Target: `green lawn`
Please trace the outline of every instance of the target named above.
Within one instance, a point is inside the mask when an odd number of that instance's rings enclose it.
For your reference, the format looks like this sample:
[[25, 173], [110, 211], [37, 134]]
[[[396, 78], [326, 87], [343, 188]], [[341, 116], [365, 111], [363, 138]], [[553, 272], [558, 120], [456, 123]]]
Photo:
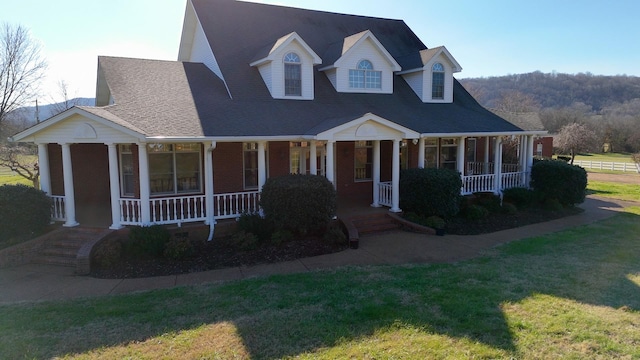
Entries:
[[576, 155], [575, 160], [584, 161], [607, 162], [620, 162], [620, 163], [624, 162], [633, 163], [631, 158], [631, 154], [627, 153], [592, 153], [594, 154], [588, 153], [590, 154], [580, 154]]
[[14, 175], [8, 174], [10, 175], [4, 175], [0, 176], [0, 186], [3, 185], [10, 185], [19, 184], [32, 185], [32, 182], [18, 175]]
[[454, 264], [360, 267], [247, 280], [218, 285], [179, 288], [95, 299], [0, 306], [0, 359], [56, 357], [88, 359], [155, 358], [250, 358], [355, 359], [496, 358], [539, 359], [544, 358], [640, 358], [640, 208], [632, 208], [607, 220], [549, 235], [516, 242], [494, 249], [481, 258]]
[[616, 183], [595, 181], [588, 181], [587, 194], [589, 194], [616, 199], [634, 201], [640, 202], [640, 186], [633, 184]]

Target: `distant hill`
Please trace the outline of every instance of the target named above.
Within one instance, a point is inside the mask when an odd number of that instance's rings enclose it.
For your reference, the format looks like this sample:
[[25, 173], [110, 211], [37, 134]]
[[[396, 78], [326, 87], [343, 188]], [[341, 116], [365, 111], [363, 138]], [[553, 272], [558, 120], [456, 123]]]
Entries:
[[[23, 107], [17, 110], [16, 111], [18, 116], [25, 119], [28, 124], [32, 124], [36, 123], [36, 120], [43, 121], [55, 115], [65, 108], [64, 104], [62, 103], [57, 103], [38, 106], [37, 112], [35, 106]], [[82, 106], [92, 106], [96, 103], [94, 98], [76, 98], [68, 101], [71, 106], [75, 105]]]
[[592, 107], [594, 112], [598, 112], [607, 107], [627, 102], [640, 97], [640, 77], [622, 75], [614, 76], [601, 76], [588, 73], [571, 74], [551, 73], [538, 72], [483, 78], [468, 78], [459, 80], [483, 106], [490, 108], [495, 107], [496, 102], [504, 92], [517, 91], [532, 96], [542, 109], [568, 107], [576, 103], [583, 103]]

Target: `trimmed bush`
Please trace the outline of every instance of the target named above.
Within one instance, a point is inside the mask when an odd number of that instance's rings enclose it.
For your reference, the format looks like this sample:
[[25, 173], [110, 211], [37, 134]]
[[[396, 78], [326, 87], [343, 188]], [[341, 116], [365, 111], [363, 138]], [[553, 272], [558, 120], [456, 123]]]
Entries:
[[348, 240], [344, 230], [341, 223], [334, 223], [336, 224], [331, 224], [324, 234], [323, 239], [326, 243], [338, 245], [343, 245], [347, 244]]
[[294, 238], [293, 234], [290, 231], [286, 230], [279, 230], [272, 233], [270, 240], [271, 244], [274, 245], [278, 246], [290, 241]]
[[259, 241], [256, 235], [252, 233], [244, 231], [245, 230], [240, 230], [233, 235], [233, 241], [238, 248], [242, 250], [253, 250], [257, 248], [259, 244]]
[[514, 205], [510, 203], [506, 202], [503, 202], [502, 207], [502, 212], [505, 214], [510, 215], [514, 215], [518, 212], [518, 208]]
[[336, 192], [332, 183], [322, 176], [314, 175], [291, 175], [268, 178], [262, 190], [260, 204], [267, 220], [273, 224], [276, 230], [288, 230], [295, 234], [304, 235], [310, 233], [322, 234], [335, 214], [336, 208]]
[[499, 196], [492, 193], [475, 193], [475, 199], [473, 204], [478, 205], [483, 207], [487, 210], [492, 213], [496, 213], [501, 212], [501, 200]]
[[256, 213], [243, 213], [237, 220], [238, 229], [256, 235], [258, 239], [262, 242], [266, 242], [270, 240], [274, 231], [273, 224], [265, 219], [260, 214]]
[[51, 220], [51, 211], [52, 201], [45, 193], [30, 186], [22, 185], [4, 185], [0, 187], [0, 237], [4, 239], [16, 237], [22, 237], [29, 238], [41, 233]]
[[434, 229], [444, 229], [446, 224], [445, 223], [445, 222], [441, 217], [437, 216], [428, 216], [424, 221], [424, 225]]
[[469, 220], [480, 220], [486, 218], [489, 214], [489, 210], [481, 205], [473, 204], [466, 208], [465, 212], [464, 213], [465, 218]]
[[462, 185], [460, 174], [455, 171], [447, 169], [437, 169], [431, 168], [417, 169], [410, 169], [402, 170], [400, 180], [400, 207], [407, 212], [413, 212], [427, 217], [432, 216], [449, 217], [454, 216], [459, 212], [460, 200], [460, 192]]
[[503, 190], [503, 201], [513, 204], [519, 209], [524, 209], [529, 207], [533, 205], [536, 201], [536, 194], [533, 190], [521, 187], [516, 187]]
[[165, 248], [171, 237], [170, 233], [163, 225], [153, 225], [149, 226], [131, 227], [128, 238], [124, 245], [126, 253], [130, 256], [151, 257], [159, 257], [163, 255]]
[[192, 255], [194, 250], [193, 246], [189, 237], [177, 237], [173, 236], [165, 245], [163, 253], [164, 257], [169, 259], [178, 260], [187, 258]]
[[551, 199], [556, 199], [564, 206], [570, 206], [583, 202], [586, 196], [587, 178], [587, 173], [582, 167], [568, 164], [563, 161], [552, 160], [554, 161], [542, 161], [537, 163], [532, 167], [531, 180], [531, 185], [533, 189], [541, 193], [544, 201]]

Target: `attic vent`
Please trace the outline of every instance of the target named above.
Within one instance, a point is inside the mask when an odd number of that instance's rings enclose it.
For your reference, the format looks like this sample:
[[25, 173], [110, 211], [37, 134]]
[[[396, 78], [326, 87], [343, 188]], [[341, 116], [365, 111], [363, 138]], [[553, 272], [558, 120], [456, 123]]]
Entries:
[[87, 123], [83, 123], [76, 126], [74, 130], [74, 138], [79, 139], [96, 139], [97, 137], [97, 133], [93, 126]]

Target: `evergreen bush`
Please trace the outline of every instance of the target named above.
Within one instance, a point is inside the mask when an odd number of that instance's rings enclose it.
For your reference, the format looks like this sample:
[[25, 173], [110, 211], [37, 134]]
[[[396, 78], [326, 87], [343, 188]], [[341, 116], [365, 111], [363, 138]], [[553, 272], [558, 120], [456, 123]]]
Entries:
[[336, 192], [332, 183], [322, 176], [314, 175], [291, 175], [269, 178], [263, 187], [261, 195], [260, 204], [267, 220], [273, 224], [276, 230], [288, 230], [295, 234], [305, 235], [309, 233], [315, 233], [322, 234], [335, 214], [336, 208]]
[[152, 257], [159, 257], [163, 255], [165, 248], [171, 237], [171, 235], [168, 229], [161, 225], [153, 225], [149, 226], [131, 227], [128, 238], [124, 245], [125, 251], [129, 256]]
[[18, 185], [6, 185], [0, 186], [0, 237], [4, 239], [16, 237], [21, 237], [30, 238], [42, 232], [51, 220], [51, 210], [52, 202], [45, 192], [36, 189], [30, 186], [20, 184]]
[[532, 167], [531, 178], [531, 186], [542, 195], [542, 202], [551, 199], [556, 199], [562, 206], [570, 206], [583, 202], [586, 195], [587, 177], [587, 173], [582, 167], [568, 164], [563, 161], [554, 160], [552, 161], [542, 161], [537, 163]]
[[460, 174], [454, 170], [444, 169], [427, 168], [423, 169], [416, 168], [402, 170], [400, 180], [400, 207], [406, 212], [413, 212], [427, 217], [432, 216], [449, 217], [454, 216], [459, 212], [460, 206], [460, 193], [462, 185]]

